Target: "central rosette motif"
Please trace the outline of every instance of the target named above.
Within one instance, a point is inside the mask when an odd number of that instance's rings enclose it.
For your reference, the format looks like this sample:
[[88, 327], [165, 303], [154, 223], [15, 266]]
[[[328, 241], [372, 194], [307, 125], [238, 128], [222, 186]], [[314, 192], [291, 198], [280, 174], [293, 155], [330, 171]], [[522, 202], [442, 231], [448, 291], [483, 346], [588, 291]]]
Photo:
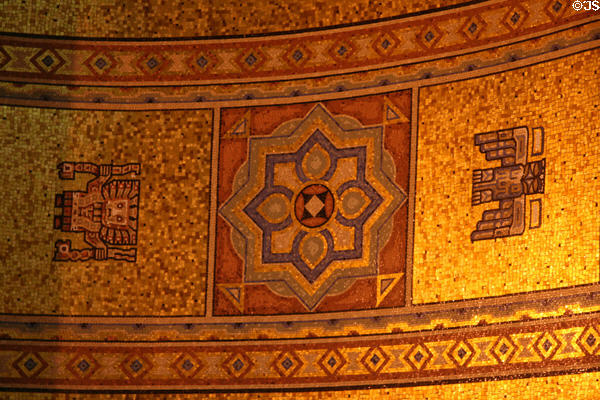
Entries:
[[319, 227], [328, 221], [333, 214], [334, 202], [333, 196], [327, 187], [320, 184], [313, 184], [306, 187], [297, 195], [295, 203], [295, 215], [297, 220], [303, 225], [310, 228]]
[[[245, 262], [244, 283], [265, 283], [280, 295], [297, 297], [311, 310], [325, 295], [344, 292], [355, 278], [377, 274], [377, 255], [379, 246], [384, 244], [387, 238], [380, 237], [379, 230], [406, 197], [387, 175], [381, 165], [388, 161], [381, 144], [381, 128], [363, 128], [354, 119], [340, 119], [346, 129], [321, 106], [317, 106], [303, 121], [284, 124], [270, 137], [250, 138], [248, 162], [240, 169], [235, 182], [237, 192], [221, 207], [221, 213], [236, 229], [232, 235], [232, 243]], [[394, 169], [388, 162], [386, 170], [393, 173]]]
[[[314, 283], [333, 261], [359, 259], [363, 254], [363, 232], [365, 223], [382, 202], [382, 198], [366, 180], [362, 168], [367, 158], [367, 146], [338, 149], [320, 130], [316, 129], [295, 153], [266, 154], [266, 173], [264, 186], [243, 210], [262, 231], [262, 262], [268, 264], [291, 263], [309, 283]], [[339, 198], [340, 206], [334, 216], [335, 197]]]

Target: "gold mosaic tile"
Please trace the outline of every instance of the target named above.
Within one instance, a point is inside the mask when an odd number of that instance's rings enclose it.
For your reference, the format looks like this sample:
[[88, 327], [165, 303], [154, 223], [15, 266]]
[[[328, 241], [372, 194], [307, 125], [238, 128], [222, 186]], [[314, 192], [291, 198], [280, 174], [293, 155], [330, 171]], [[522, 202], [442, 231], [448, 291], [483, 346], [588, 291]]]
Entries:
[[463, 0], [412, 0], [408, 1], [386, 0], [375, 2], [368, 0], [344, 0], [326, 1], [318, 0], [281, 2], [225, 0], [178, 1], [176, 7], [170, 2], [156, 0], [144, 1], [89, 0], [83, 1], [71, 0], [58, 2], [47, 0], [25, 2], [11, 0], [2, 6], [3, 14], [0, 23], [0, 31], [52, 35], [111, 37], [175, 37], [247, 34], [302, 29], [365, 21], [460, 4]]
[[[600, 190], [600, 148], [598, 112], [600, 94], [598, 84], [598, 49], [554, 61], [486, 77], [424, 88], [420, 92], [419, 115], [419, 150], [418, 154], [413, 293], [414, 303], [424, 303], [485, 297], [579, 285], [598, 281], [600, 218], [598, 211], [598, 194]], [[474, 134], [517, 127], [543, 127], [545, 133], [546, 185], [544, 194], [532, 197], [543, 199], [541, 228], [528, 229], [520, 236], [471, 243], [470, 236], [485, 210], [494, 206], [471, 206], [471, 177], [474, 169], [490, 168], [500, 164], [487, 161], [474, 144]], [[529, 226], [529, 208], [524, 222]], [[540, 160], [542, 156], [529, 158]]]
[[[0, 158], [5, 166], [0, 172], [0, 197], [4, 199], [0, 206], [0, 266], [4, 274], [0, 281], [1, 313], [92, 315], [203, 315], [204, 309], [208, 223], [208, 204], [211, 128], [211, 111], [175, 112], [91, 112], [1, 107], [0, 114], [3, 122], [0, 126]], [[141, 163], [137, 258], [136, 262], [112, 260], [76, 262], [52, 261], [55, 240], [64, 239], [72, 240], [74, 248], [87, 247], [78, 233], [62, 232], [53, 228], [55, 194], [70, 190], [84, 190], [91, 174], [80, 174], [72, 181], [59, 179], [57, 165], [65, 161], [104, 164]]]
[[[362, 399], [595, 398], [600, 388], [600, 373], [448, 384], [444, 379], [469, 379], [481, 356], [500, 368], [485, 373], [489, 379], [520, 368], [526, 375], [594, 369], [600, 349], [597, 285], [558, 291], [556, 297], [516, 296], [526, 303], [469, 301], [473, 308], [461, 308], [462, 302], [430, 306], [422, 303], [471, 299], [598, 282], [600, 219], [598, 204], [600, 162], [598, 65], [599, 49], [490, 76], [419, 89], [418, 152], [412, 309], [398, 308], [398, 315], [355, 319], [355, 312], [335, 315], [331, 320], [308, 321], [296, 315], [274, 321], [267, 317], [257, 323], [203, 315], [205, 311], [212, 120], [212, 110], [134, 112], [54, 110], [0, 106], [0, 159], [10, 167], [0, 169], [0, 303], [0, 313], [51, 314], [47, 317], [4, 316], [0, 334], [0, 399]], [[220, 0], [180, 1], [177, 8], [165, 1], [117, 2], [113, 0], [60, 2], [11, 0], [2, 6], [0, 31], [55, 35], [150, 38], [263, 33], [365, 21], [461, 3], [457, 1], [344, 0], [291, 2]], [[217, 100], [241, 100], [317, 94], [316, 101], [334, 96], [359, 96], [348, 90], [417, 81], [414, 85], [427, 85], [426, 76], [441, 77], [509, 62], [511, 56], [533, 63], [562, 52], [578, 53], [580, 44], [591, 49], [600, 21], [518, 43], [426, 62], [319, 78], [200, 86], [160, 87], [83, 87], [0, 83], [0, 98], [23, 97], [69, 108], [101, 101], [123, 103], [155, 103], [147, 107], [171, 107], [179, 101], [212, 108]], [[109, 260], [51, 262], [57, 240], [71, 239], [73, 249], [87, 247], [82, 234], [53, 229], [56, 193], [83, 190], [94, 176], [80, 172], [73, 181], [59, 178], [57, 165], [63, 161], [118, 165], [139, 163], [142, 171], [133, 178], [141, 185], [136, 261], [125, 261], [117, 250]], [[545, 194], [528, 195], [523, 235], [471, 242], [470, 235], [488, 205], [471, 206], [472, 174], [477, 169], [498, 167], [499, 162], [490, 162], [474, 145], [475, 134], [522, 126], [529, 127], [528, 162], [545, 160]], [[157, 386], [168, 375], [183, 388], [224, 376], [232, 389], [253, 387], [265, 382], [270, 388], [297, 387], [294, 378], [326, 376], [328, 380], [302, 381], [320, 391], [248, 393], [139, 394], [35, 393], [2, 391], [12, 378], [25, 391], [47, 378], [58, 389], [63, 378], [88, 387], [100, 387], [108, 375], [130, 389], [145, 381]], [[367, 371], [362, 382], [380, 383], [391, 370], [398, 372], [404, 363], [419, 372], [402, 383], [415, 384], [432, 370], [440, 373], [436, 385], [331, 391], [332, 384], [354, 387], [354, 374]], [[512, 28], [525, 30], [533, 20], [563, 21], [574, 12], [547, 0], [516, 4], [504, 19], [517, 16]], [[57, 314], [122, 316], [145, 315], [156, 319], [77, 318], [54, 318]], [[443, 371], [465, 366], [465, 374], [442, 378]], [[170, 325], [159, 317], [191, 314]], [[539, 221], [532, 222], [532, 203], [542, 207]], [[544, 141], [535, 141], [535, 127], [544, 128]], [[504, 20], [481, 34], [510, 26]]]

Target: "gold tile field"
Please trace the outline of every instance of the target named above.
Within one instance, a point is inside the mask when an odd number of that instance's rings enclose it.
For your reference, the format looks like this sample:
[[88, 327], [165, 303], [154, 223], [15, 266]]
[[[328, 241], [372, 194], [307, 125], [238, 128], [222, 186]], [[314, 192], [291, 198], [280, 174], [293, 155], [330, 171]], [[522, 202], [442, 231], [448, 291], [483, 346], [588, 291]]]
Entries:
[[7, 1], [0, 16], [0, 398], [13, 399], [539, 399], [595, 399], [600, 387], [600, 11], [561, 0], [395, 1], [216, 1], [40, 2]]

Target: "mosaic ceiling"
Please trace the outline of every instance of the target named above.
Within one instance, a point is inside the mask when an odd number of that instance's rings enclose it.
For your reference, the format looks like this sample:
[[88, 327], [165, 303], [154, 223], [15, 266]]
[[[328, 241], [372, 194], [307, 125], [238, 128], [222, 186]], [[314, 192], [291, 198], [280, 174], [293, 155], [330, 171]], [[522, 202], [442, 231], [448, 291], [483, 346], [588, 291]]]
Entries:
[[[286, 390], [299, 398], [340, 397], [454, 398], [455, 393], [468, 398], [517, 390], [531, 399], [565, 385], [580, 388], [571, 398], [590, 398], [600, 357], [600, 134], [599, 109], [600, 11], [575, 8], [571, 1], [491, 1], [404, 4], [400, 15], [391, 12], [392, 1], [376, 6], [354, 2], [348, 15], [342, 1], [330, 2], [313, 25], [295, 14], [285, 27], [273, 20], [293, 12], [288, 9], [236, 17], [211, 3], [197, 13], [195, 29], [186, 3], [142, 24], [107, 23], [107, 13], [139, 14], [135, 5], [79, 7], [65, 2], [66, 17], [45, 25], [34, 23], [58, 11], [43, 5], [11, 6], [8, 15], [21, 16], [21, 28], [6, 18], [0, 37], [0, 157], [6, 164], [0, 171], [0, 270], [0, 389], [17, 398], [37, 392], [80, 393], [83, 398], [113, 394], [233, 397], [237, 392], [282, 399]], [[180, 27], [177, 35], [165, 28], [164, 17]], [[72, 22], [84, 14], [93, 22]], [[154, 3], [146, 15], [161, 11]], [[309, 1], [300, 10], [318, 7]]]

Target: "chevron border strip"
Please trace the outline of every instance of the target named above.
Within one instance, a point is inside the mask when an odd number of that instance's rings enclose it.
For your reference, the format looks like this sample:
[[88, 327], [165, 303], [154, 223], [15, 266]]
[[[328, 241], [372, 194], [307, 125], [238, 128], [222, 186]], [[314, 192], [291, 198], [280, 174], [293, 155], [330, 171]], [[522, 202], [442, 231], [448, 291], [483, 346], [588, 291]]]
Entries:
[[[597, 19], [598, 15], [592, 11], [578, 12], [555, 0], [535, 0], [520, 4], [510, 0], [486, 2], [475, 6], [445, 11], [423, 17], [416, 17], [350, 28], [326, 30], [315, 33], [280, 35], [269, 38], [187, 40], [167, 42], [139, 41], [106, 41], [51, 39], [0, 35], [0, 81], [102, 86], [138, 86], [248, 82], [322, 76], [363, 70], [379, 66], [392, 66], [424, 61], [430, 59], [465, 53], [515, 42]], [[561, 5], [560, 12], [549, 13], [553, 2]]]
[[441, 383], [466, 379], [491, 379], [501, 376], [521, 376], [556, 373], [597, 368], [600, 357], [600, 315], [572, 317], [567, 321], [548, 320], [534, 323], [519, 323], [493, 327], [478, 327], [455, 332], [427, 332], [370, 337], [352, 337], [340, 339], [306, 339], [302, 340], [222, 343], [216, 342], [131, 343], [59, 342], [48, 343], [11, 340], [0, 340], [0, 386], [5, 389], [21, 389], [52, 388], [56, 390], [101, 390], [113, 391], [142, 390], [171, 391], [180, 389], [203, 390], [226, 388], [230, 390], [245, 390], [273, 388], [299, 389], [303, 387], [356, 387], [368, 382], [389, 385], [410, 385], [426, 382]]

